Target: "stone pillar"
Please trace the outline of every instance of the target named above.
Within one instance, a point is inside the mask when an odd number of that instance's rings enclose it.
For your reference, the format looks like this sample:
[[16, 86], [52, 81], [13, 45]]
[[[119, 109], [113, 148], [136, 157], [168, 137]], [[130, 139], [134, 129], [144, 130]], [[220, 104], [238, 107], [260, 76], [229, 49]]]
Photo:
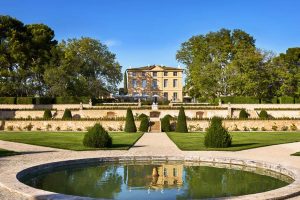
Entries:
[[230, 102], [228, 102], [228, 111], [227, 116], [228, 118], [232, 118], [232, 108]]
[[220, 98], [219, 100], [219, 106], [223, 105], [222, 104], [222, 102]]
[[142, 104], [140, 99], [138, 99], [138, 107], [142, 107]]
[[92, 107], [92, 99], [89, 99], [89, 106]]

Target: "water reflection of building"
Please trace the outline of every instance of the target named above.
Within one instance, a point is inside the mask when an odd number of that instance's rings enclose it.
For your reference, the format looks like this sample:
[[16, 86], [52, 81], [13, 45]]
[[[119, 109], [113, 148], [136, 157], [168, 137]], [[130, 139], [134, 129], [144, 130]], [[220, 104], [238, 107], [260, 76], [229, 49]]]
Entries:
[[182, 186], [183, 182], [182, 178], [183, 174], [183, 165], [161, 164], [163, 165], [127, 165], [125, 171], [126, 175], [124, 175], [126, 183], [128, 187], [133, 187], [152, 188], [156, 189], [161, 188], [179, 188]]
[[175, 187], [173, 186], [180, 187], [183, 183], [182, 177], [183, 169], [183, 165], [179, 165], [163, 164], [163, 165], [156, 167], [154, 167], [153, 166], [151, 187], [156, 188], [162, 188]]

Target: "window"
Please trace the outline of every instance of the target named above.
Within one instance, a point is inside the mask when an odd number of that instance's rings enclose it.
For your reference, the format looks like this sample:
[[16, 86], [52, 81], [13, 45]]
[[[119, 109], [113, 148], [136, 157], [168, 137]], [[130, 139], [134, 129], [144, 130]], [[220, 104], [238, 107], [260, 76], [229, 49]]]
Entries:
[[165, 100], [168, 100], [168, 92], [164, 92], [163, 95]]
[[177, 79], [173, 79], [173, 87], [177, 87]]
[[177, 177], [177, 169], [175, 168], [173, 168], [173, 176], [176, 177]]
[[132, 80], [132, 85], [134, 88], [137, 87], [137, 80], [135, 79]]
[[139, 96], [139, 93], [138, 92], [134, 92], [133, 95], [134, 96]]
[[143, 97], [147, 96], [147, 93], [143, 91], [142, 94]]
[[153, 72], [153, 77], [157, 77], [157, 72]]
[[146, 76], [146, 72], [142, 72], [142, 77], [145, 77]]
[[134, 76], [136, 76], [136, 72], [132, 72], [132, 76], [136, 77]]
[[177, 72], [173, 72], [173, 76], [177, 76]]
[[173, 100], [177, 100], [177, 92], [174, 92], [173, 95]]
[[147, 86], [147, 82], [144, 78], [142, 81], [142, 88], [146, 88]]
[[153, 89], [157, 89], [157, 80], [155, 78], [152, 82], [152, 87]]
[[164, 72], [164, 76], [168, 76], [168, 72]]
[[164, 79], [164, 87], [169, 87], [167, 86], [168, 84], [168, 79]]
[[164, 168], [164, 172], [162, 173], [164, 173], [164, 177], [167, 177], [168, 176], [167, 169], [168, 168]]

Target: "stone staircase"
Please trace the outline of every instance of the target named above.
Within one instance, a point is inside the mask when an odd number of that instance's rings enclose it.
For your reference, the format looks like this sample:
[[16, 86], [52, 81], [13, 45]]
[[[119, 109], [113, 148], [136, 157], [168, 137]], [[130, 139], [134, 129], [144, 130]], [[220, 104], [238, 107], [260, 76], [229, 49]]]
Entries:
[[150, 121], [149, 133], [150, 132], [161, 132], [161, 125], [160, 121]]

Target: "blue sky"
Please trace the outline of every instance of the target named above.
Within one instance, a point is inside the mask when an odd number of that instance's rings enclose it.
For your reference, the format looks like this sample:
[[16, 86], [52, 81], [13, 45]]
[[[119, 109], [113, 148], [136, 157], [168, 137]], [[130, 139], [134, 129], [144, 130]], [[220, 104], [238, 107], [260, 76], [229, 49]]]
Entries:
[[113, 0], [13, 0], [0, 0], [0, 14], [13, 16], [27, 24], [32, 23], [44, 23], [51, 27], [55, 32], [57, 40], [85, 36], [95, 38], [108, 45], [111, 51], [117, 54], [117, 59], [124, 69], [130, 66], [136, 67], [151, 64], [161, 64], [175, 67], [179, 64], [175, 58], [176, 51], [180, 48], [180, 44], [194, 35], [205, 34], [210, 31], [216, 31], [221, 28], [236, 29], [242, 29], [254, 36], [256, 40], [257, 47], [268, 50], [272, 50], [278, 53], [283, 52], [290, 47], [300, 46], [300, 17], [299, 12], [300, 4], [299, 0], [228, 0]]

